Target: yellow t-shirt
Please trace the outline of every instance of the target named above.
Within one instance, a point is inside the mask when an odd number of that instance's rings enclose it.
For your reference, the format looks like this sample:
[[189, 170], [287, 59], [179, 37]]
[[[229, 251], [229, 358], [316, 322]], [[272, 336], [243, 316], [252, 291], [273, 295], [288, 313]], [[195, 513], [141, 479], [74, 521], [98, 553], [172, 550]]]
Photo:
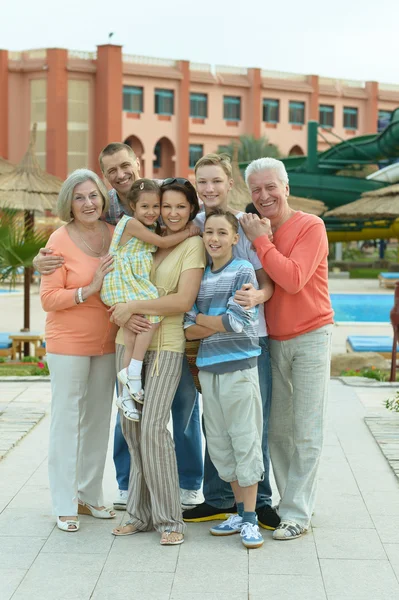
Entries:
[[[200, 268], [205, 268], [206, 264], [205, 252], [202, 240], [198, 235], [187, 239], [174, 248], [162, 261], [156, 268], [153, 266], [151, 274], [151, 280], [157, 288], [160, 297], [166, 295], [172, 294], [178, 292], [178, 285], [181, 273], [189, 269]], [[183, 325], [184, 313], [177, 313], [179, 314], [164, 317], [158, 330], [148, 350], [159, 350], [183, 353], [185, 348], [185, 339]], [[123, 345], [123, 330], [120, 329], [116, 342]]]

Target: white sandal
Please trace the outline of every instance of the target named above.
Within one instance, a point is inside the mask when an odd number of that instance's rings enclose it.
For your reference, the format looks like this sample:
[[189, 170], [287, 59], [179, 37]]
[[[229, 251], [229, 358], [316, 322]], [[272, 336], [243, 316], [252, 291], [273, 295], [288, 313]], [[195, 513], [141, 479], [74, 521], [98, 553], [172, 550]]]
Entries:
[[[57, 526], [60, 530], [68, 532], [74, 532], [79, 530], [79, 520], [73, 520], [61, 521], [59, 517], [57, 517]], [[72, 527], [74, 528], [69, 528]]]
[[95, 517], [101, 519], [110, 519], [116, 516], [115, 512], [109, 508], [97, 509], [87, 503], [83, 503], [82, 501], [78, 501], [78, 514], [83, 514]]
[[116, 400], [117, 407], [121, 409], [125, 418], [132, 421], [139, 422], [141, 418], [141, 414], [139, 410], [135, 407], [132, 408], [126, 403], [132, 400], [131, 399], [127, 399], [122, 396], [118, 396]]
[[134, 376], [132, 377], [128, 375], [128, 369], [124, 367], [117, 375], [118, 380], [126, 387], [129, 393], [133, 400], [141, 404], [145, 403], [144, 402], [144, 390], [141, 388], [138, 392], [134, 392], [134, 391], [130, 389], [130, 382], [137, 381], [141, 382], [141, 376]]

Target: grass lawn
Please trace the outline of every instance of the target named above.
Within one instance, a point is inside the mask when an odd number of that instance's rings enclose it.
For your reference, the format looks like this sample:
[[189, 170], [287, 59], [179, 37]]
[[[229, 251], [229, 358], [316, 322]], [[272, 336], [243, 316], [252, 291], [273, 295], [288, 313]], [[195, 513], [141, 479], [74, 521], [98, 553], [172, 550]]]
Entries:
[[26, 376], [43, 376], [48, 375], [47, 369], [40, 369], [39, 367], [32, 365], [15, 365], [7, 363], [0, 363], [0, 377], [5, 376], [19, 376], [23, 377]]

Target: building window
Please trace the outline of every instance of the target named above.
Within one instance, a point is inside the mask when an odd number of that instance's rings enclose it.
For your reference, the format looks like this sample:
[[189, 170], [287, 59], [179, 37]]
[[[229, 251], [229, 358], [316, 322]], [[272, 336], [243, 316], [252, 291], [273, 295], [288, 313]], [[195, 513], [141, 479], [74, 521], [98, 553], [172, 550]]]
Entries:
[[305, 121], [305, 102], [289, 101], [289, 123], [296, 125], [303, 125]]
[[68, 136], [68, 174], [76, 169], [81, 168], [87, 168], [89, 157], [89, 106], [90, 90], [89, 81], [77, 80], [68, 79], [68, 122], [67, 126]]
[[320, 105], [319, 108], [319, 124], [323, 127], [330, 128], [334, 127], [334, 106], [330, 105]]
[[174, 114], [174, 91], [165, 89], [155, 89], [155, 113], [161, 115], [167, 115], [169, 116]]
[[392, 113], [392, 111], [384, 110], [379, 110], [378, 113], [378, 119], [377, 128], [378, 132], [380, 132], [387, 127], [391, 119]]
[[161, 157], [162, 150], [160, 141], [159, 143], [158, 141], [154, 148], [155, 159], [153, 162], [153, 168], [156, 169], [161, 168], [162, 164]]
[[47, 119], [47, 83], [46, 79], [32, 79], [30, 83], [30, 129], [34, 123], [37, 123], [36, 144], [36, 155], [40, 165], [44, 169], [46, 169], [46, 141]]
[[208, 98], [207, 94], [191, 93], [190, 96], [190, 116], [196, 118], [203, 118], [201, 119], [207, 118]]
[[241, 121], [241, 98], [233, 96], [224, 96], [223, 101], [223, 116], [225, 120], [232, 121]]
[[274, 123], [279, 123], [279, 100], [271, 99], [263, 99], [263, 122]]
[[143, 88], [134, 86], [123, 86], [123, 111], [133, 113], [143, 113]]
[[350, 129], [354, 130], [358, 128], [358, 108], [350, 107], [344, 107], [343, 110], [343, 127], [346, 129]]
[[195, 144], [190, 144], [189, 147], [189, 166], [192, 170], [193, 169], [198, 160], [203, 156], [203, 145]]

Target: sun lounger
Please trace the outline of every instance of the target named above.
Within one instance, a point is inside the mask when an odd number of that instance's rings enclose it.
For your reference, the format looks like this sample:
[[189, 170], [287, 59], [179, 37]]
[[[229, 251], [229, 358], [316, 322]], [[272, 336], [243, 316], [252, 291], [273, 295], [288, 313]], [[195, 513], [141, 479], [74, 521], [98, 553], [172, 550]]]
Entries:
[[[393, 338], [389, 336], [354, 336], [348, 336], [346, 343], [346, 347], [348, 352], [376, 352], [387, 358], [391, 358], [393, 342]], [[398, 351], [399, 353], [399, 346]]]
[[0, 356], [10, 356], [11, 354], [12, 341], [9, 337], [9, 333], [0, 333]]
[[383, 272], [378, 275], [379, 283], [380, 287], [392, 288], [396, 286], [395, 285], [399, 280], [399, 272]]

